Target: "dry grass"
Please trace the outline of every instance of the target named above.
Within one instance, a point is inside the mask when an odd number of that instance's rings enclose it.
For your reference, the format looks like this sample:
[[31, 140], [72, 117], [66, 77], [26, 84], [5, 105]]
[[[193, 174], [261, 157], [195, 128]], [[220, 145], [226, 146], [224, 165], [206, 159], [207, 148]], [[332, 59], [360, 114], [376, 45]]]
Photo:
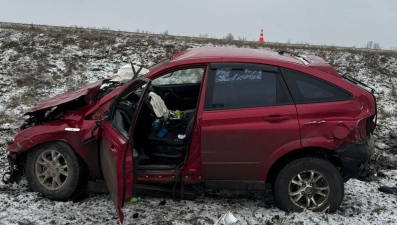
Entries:
[[383, 212], [387, 210], [385, 206], [381, 206], [377, 204], [375, 204], [376, 206], [373, 210], [374, 213], [381, 214], [379, 213]]
[[[31, 98], [31, 102], [35, 102], [39, 99], [45, 97], [45, 93], [52, 88], [63, 85], [68, 90], [72, 90], [86, 83], [84, 75], [87, 71], [98, 74], [105, 68], [99, 62], [104, 62], [115, 65], [112, 72], [116, 72], [114, 68], [126, 63], [131, 59], [138, 58], [143, 64], [147, 66], [188, 48], [202, 45], [225, 46], [233, 46], [245, 48], [268, 49], [277, 51], [286, 50], [301, 53], [308, 53], [317, 55], [323, 58], [337, 69], [348, 73], [355, 74], [364, 66], [369, 74], [381, 74], [387, 78], [397, 78], [397, 66], [389, 64], [397, 61], [397, 51], [364, 49], [330, 46], [315, 46], [306, 44], [262, 43], [243, 40], [232, 40], [151, 34], [145, 33], [114, 31], [107, 29], [85, 29], [81, 27], [60, 27], [26, 24], [4, 23], [0, 22], [0, 28], [4, 28], [0, 34], [0, 51], [14, 51], [7, 60], [3, 60], [0, 70], [0, 76], [6, 76], [10, 78], [13, 85], [18, 88], [28, 88], [29, 94], [25, 94], [24, 98]], [[348, 66], [341, 63], [341, 53], [347, 56]], [[383, 116], [388, 117], [394, 116], [394, 114], [380, 109]], [[19, 42], [10, 37], [17, 31], [20, 35]], [[397, 92], [393, 89], [391, 93], [393, 100], [397, 101]], [[12, 108], [17, 105], [14, 98], [7, 104]], [[80, 78], [80, 83], [75, 79]], [[30, 105], [28, 100], [23, 99]], [[360, 56], [358, 60], [354, 57]]]
[[396, 115], [394, 111], [390, 110], [386, 110], [382, 107], [378, 107], [378, 112], [379, 118], [380, 120], [384, 120], [388, 118], [395, 117], [395, 115]]
[[8, 114], [4, 111], [0, 111], [0, 119], [1, 123], [12, 123], [13, 121], [13, 117]]

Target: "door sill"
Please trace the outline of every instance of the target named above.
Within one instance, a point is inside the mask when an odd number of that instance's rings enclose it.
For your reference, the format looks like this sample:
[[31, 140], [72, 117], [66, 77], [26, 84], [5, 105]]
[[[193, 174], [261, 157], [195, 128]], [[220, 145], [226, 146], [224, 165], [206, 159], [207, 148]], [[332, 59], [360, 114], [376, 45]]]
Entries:
[[266, 189], [266, 183], [262, 181], [251, 181], [231, 180], [206, 180], [205, 179], [204, 184], [206, 188], [215, 189], [239, 190], [246, 191], [262, 191]]
[[138, 170], [144, 170], [142, 171], [153, 170], [172, 170], [176, 168], [176, 165], [139, 165]]
[[183, 196], [183, 200], [194, 200], [196, 196], [196, 192], [189, 190], [184, 190], [183, 195], [181, 197], [181, 193], [179, 189], [175, 190], [175, 193], [173, 193], [173, 189], [171, 188], [163, 187], [148, 185], [137, 184], [136, 187], [136, 192], [138, 196], [143, 195], [141, 196], [161, 197], [165, 197], [177, 199], [181, 199]]

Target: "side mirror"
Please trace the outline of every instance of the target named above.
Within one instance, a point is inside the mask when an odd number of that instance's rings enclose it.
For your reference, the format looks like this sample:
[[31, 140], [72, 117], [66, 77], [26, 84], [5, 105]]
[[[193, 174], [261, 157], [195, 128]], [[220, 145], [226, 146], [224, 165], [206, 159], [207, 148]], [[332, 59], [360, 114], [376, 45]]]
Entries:
[[101, 130], [102, 124], [98, 121], [96, 121], [91, 130], [84, 135], [82, 143], [85, 144], [95, 140], [98, 140], [100, 138], [101, 134]]

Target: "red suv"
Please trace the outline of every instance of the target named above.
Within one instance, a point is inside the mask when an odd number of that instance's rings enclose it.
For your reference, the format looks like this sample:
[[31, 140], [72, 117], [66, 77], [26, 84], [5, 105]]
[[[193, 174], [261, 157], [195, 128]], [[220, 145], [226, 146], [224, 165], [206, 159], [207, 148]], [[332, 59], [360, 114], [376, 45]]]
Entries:
[[14, 140], [9, 143], [10, 182], [15, 181], [24, 173], [32, 190], [39, 192], [53, 200], [67, 200], [86, 187], [87, 182], [104, 180], [122, 221], [124, 216], [120, 208], [135, 195], [137, 186], [144, 184], [160, 184], [164, 187], [177, 188], [180, 194], [183, 185], [203, 183], [207, 186], [221, 188], [242, 188], [246, 190], [262, 189], [265, 183], [271, 183], [276, 203], [281, 209], [289, 211], [300, 211], [304, 209], [322, 211], [327, 208], [333, 213], [340, 205], [344, 195], [344, 179], [359, 177], [363, 167], [374, 151], [373, 133], [376, 125], [376, 102], [372, 93], [357, 85], [357, 80], [339, 74], [321, 58], [308, 55], [300, 55], [284, 51], [276, 52], [255, 49], [202, 47], [186, 50], [150, 68], [148, 73], [139, 77], [134, 69], [134, 77], [128, 81], [112, 78], [99, 81], [73, 92], [61, 94], [37, 105], [25, 113], [30, 116], [21, 127]]

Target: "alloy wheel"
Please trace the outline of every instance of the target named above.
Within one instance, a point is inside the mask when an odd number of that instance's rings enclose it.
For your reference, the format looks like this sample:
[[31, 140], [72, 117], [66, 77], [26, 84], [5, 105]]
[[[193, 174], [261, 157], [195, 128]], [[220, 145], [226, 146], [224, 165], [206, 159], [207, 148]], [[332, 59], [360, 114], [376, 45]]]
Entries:
[[293, 177], [289, 183], [288, 192], [290, 199], [294, 205], [305, 209], [314, 210], [322, 206], [328, 200], [330, 193], [330, 186], [328, 181], [322, 173], [312, 170], [307, 170], [299, 173]]
[[68, 166], [67, 162], [65, 158], [61, 153], [56, 150], [46, 150], [39, 155], [36, 161], [35, 169], [35, 173], [37, 178], [41, 185], [45, 187], [48, 190], [57, 190], [61, 188], [65, 183], [68, 177]]

